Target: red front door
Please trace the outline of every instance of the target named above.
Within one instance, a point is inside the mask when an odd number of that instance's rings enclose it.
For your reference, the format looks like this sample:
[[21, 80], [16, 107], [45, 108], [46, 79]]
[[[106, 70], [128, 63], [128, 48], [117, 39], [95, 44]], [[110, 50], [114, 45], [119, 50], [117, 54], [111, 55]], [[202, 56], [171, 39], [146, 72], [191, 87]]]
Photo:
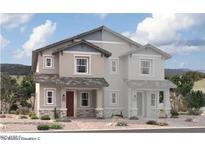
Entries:
[[67, 91], [66, 94], [66, 104], [67, 112], [67, 116], [73, 116], [74, 114], [74, 92], [72, 91]]

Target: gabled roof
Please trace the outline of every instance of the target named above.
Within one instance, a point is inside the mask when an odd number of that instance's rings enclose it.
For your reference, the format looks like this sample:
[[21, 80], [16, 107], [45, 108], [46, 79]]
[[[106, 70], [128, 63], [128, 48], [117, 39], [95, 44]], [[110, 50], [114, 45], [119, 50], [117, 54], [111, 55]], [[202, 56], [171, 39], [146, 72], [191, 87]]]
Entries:
[[111, 56], [113, 54], [108, 51], [93, 44], [87, 41], [82, 39], [82, 40], [77, 41], [69, 45], [62, 48], [60, 48], [53, 52], [53, 54], [56, 54], [65, 50], [66, 49], [67, 49], [80, 44], [83, 45], [81, 44], [87, 45], [92, 48], [96, 49], [97, 50], [101, 53], [105, 55], [107, 57]]
[[107, 27], [105, 26], [101, 26], [99, 27], [98, 27], [89, 31], [87, 31], [83, 33], [79, 34], [69, 38], [56, 42], [41, 48], [37, 49], [32, 52], [32, 70], [35, 70], [37, 58], [37, 53], [40, 52], [44, 51], [45, 50], [50, 49], [59, 45], [65, 44], [73, 41], [80, 38], [85, 36], [89, 34], [91, 34], [95, 32], [104, 30], [109, 32], [122, 39], [128, 42], [129, 43], [134, 45], [138, 47], [141, 47], [142, 45], [126, 37], [119, 33], [113, 31]]
[[139, 48], [131, 50], [132, 51], [129, 51], [126, 53], [120, 56], [121, 57], [133, 54], [138, 53], [140, 51], [142, 51], [147, 48], [151, 48], [152, 49], [161, 55], [165, 57], [165, 59], [167, 59], [171, 58], [171, 55], [154, 46], [148, 43], [148, 44], [145, 45]]
[[115, 32], [107, 27], [105, 26], [100, 26], [100, 27], [93, 29], [89, 31], [87, 31], [83, 33], [79, 34], [69, 38], [56, 42], [41, 48], [34, 50], [34, 52], [37, 52], [45, 50], [56, 46], [70, 41], [80, 38], [87, 35], [98, 31], [105, 30], [117, 36], [117, 37], [121, 37], [119, 38], [123, 39], [128, 42], [139, 47], [142, 46], [142, 45], [126, 37], [119, 33]]

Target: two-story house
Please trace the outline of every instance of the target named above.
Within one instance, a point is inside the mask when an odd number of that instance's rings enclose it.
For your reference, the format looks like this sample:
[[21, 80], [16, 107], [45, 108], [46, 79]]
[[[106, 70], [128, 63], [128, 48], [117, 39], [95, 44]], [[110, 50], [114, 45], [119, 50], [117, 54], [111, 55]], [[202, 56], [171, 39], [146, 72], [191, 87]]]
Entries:
[[169, 54], [149, 44], [144, 46], [104, 26], [97, 28], [70, 38], [57, 42], [36, 50], [32, 54], [32, 69], [36, 84], [35, 105], [35, 109], [38, 116], [46, 114], [52, 115], [55, 107], [61, 116], [86, 117], [102, 117], [109, 118], [114, 114], [118, 114], [122, 113], [124, 117], [130, 117], [134, 116], [141, 117], [157, 117], [161, 108], [169, 114], [170, 110], [170, 99], [169, 101], [170, 88], [175, 88], [175, 85], [169, 81], [164, 79], [164, 66], [165, 60], [171, 57]]

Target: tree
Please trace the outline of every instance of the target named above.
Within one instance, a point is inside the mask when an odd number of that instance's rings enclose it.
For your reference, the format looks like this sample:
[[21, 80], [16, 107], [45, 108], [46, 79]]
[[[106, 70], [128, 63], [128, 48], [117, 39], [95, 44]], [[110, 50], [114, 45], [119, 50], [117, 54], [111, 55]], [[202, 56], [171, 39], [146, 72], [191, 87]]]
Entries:
[[1, 83], [0, 81], [1, 87], [1, 93], [0, 97], [1, 103], [1, 111], [2, 113], [7, 112], [8, 112], [9, 108], [12, 104], [16, 103], [17, 99], [17, 92], [19, 87], [15, 78], [10, 77], [8, 74], [1, 73]]
[[32, 101], [32, 94], [36, 93], [35, 92], [35, 83], [32, 77], [30, 76], [25, 76], [21, 82], [20, 84], [19, 93], [20, 100], [19, 100], [22, 106], [28, 106], [27, 100], [29, 100], [31, 105], [32, 105], [32, 109], [34, 106], [34, 105]]
[[204, 106], [205, 106], [205, 94], [202, 93], [202, 91], [191, 91], [188, 95], [187, 93], [186, 100], [188, 103], [188, 108], [192, 109], [193, 108], [199, 109], [200, 108]]
[[184, 95], [182, 96], [186, 96], [186, 94], [187, 94], [192, 90], [193, 86], [193, 82], [190, 78], [185, 75], [176, 76], [178, 75], [172, 77], [169, 79], [177, 85], [177, 89], [176, 89], [178, 93]]

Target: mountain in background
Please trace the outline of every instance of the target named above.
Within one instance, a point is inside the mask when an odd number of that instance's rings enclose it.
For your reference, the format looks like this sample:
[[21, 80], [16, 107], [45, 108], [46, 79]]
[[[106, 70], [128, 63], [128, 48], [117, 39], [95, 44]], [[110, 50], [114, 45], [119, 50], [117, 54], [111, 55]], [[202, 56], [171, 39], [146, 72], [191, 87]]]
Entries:
[[[4, 73], [2, 72], [7, 73], [10, 75], [27, 75], [31, 74], [31, 66], [19, 64], [0, 64], [1, 68], [0, 72]], [[196, 70], [186, 69], [165, 69], [165, 75], [166, 77], [176, 75], [181, 75], [187, 72], [191, 71], [195, 71]], [[197, 72], [200, 72], [205, 74], [205, 70], [197, 70]]]
[[7, 73], [9, 75], [27, 75], [31, 74], [31, 66], [19, 64], [0, 64], [1, 69], [0, 67], [1, 74], [2, 73]]

